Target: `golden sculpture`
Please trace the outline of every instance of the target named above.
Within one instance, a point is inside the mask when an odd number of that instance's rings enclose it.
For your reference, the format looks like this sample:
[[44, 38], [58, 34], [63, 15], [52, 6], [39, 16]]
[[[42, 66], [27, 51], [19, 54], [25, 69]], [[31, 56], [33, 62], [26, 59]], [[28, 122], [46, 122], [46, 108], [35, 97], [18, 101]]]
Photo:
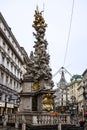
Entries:
[[47, 26], [47, 23], [46, 25], [44, 18], [42, 16], [42, 12], [39, 12], [38, 9], [38, 7], [35, 11], [35, 15], [33, 16], [35, 16], [35, 20], [32, 22], [35, 24], [31, 25], [37, 30], [41, 27], [42, 29], [43, 27], [44, 31]]
[[53, 95], [49, 93], [47, 95], [46, 93], [43, 97], [43, 104], [44, 110], [45, 110], [49, 111], [53, 109]]
[[40, 86], [38, 80], [35, 80], [33, 85], [32, 88], [33, 91], [36, 91], [40, 89]]
[[53, 106], [50, 104], [44, 104], [44, 110], [51, 111]]

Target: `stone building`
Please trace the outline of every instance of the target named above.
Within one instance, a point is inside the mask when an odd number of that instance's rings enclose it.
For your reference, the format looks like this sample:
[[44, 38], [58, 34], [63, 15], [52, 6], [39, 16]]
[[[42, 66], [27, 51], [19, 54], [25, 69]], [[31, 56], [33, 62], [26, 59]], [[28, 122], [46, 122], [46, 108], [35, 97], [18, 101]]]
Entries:
[[82, 80], [78, 87], [78, 94], [79, 92], [78, 97], [78, 102], [79, 110], [80, 112], [85, 111], [87, 111], [87, 102], [86, 104], [87, 100], [87, 69], [83, 72], [82, 76]]
[[17, 102], [18, 92], [22, 91], [21, 90], [21, 82], [20, 78], [21, 80], [23, 76], [24, 67], [23, 69], [23, 48], [21, 48], [15, 37], [12, 32], [10, 27], [8, 25], [1, 13], [0, 14], [0, 114], [9, 113], [13, 112], [11, 111], [16, 111], [16, 110], [18, 106]]
[[79, 92], [78, 91], [78, 87], [80, 84], [82, 80], [82, 76], [80, 75], [73, 75], [69, 84], [69, 90], [70, 100], [72, 96], [74, 96], [76, 100], [77, 104], [78, 103], [79, 97], [78, 96]]

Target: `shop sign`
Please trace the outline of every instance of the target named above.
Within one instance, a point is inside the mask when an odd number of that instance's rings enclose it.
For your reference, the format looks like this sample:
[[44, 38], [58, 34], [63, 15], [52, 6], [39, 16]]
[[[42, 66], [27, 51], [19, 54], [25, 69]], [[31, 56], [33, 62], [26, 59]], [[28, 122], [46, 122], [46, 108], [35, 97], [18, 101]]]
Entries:
[[14, 104], [8, 103], [7, 104], [7, 108], [14, 108]]
[[0, 102], [0, 107], [5, 107], [5, 102]]

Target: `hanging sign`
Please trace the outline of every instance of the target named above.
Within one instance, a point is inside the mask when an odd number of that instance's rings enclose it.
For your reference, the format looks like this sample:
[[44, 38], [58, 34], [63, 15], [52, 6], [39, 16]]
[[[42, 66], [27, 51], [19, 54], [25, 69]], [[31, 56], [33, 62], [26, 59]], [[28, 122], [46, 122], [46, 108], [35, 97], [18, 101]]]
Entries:
[[0, 107], [5, 107], [5, 102], [0, 102]]
[[14, 104], [8, 103], [7, 104], [7, 108], [14, 108]]

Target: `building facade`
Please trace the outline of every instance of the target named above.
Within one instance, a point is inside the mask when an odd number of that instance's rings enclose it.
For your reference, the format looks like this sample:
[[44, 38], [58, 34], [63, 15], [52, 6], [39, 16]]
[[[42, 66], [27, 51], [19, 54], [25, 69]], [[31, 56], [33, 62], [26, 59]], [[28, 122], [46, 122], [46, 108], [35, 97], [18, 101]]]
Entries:
[[80, 75], [73, 75], [71, 79], [71, 81], [69, 85], [69, 89], [70, 101], [73, 96], [74, 96], [76, 100], [77, 103], [79, 99], [78, 97], [79, 93], [78, 90], [78, 86], [79, 86], [82, 80], [82, 76]]
[[20, 78], [21, 80], [23, 76], [24, 67], [23, 69], [23, 53], [22, 49], [16, 39], [12, 32], [10, 27], [8, 25], [1, 13], [0, 14], [0, 114], [8, 113], [12, 113], [10, 112], [15, 111], [18, 106], [17, 100], [18, 98], [18, 92], [22, 91], [21, 90], [21, 82]]
[[82, 81], [79, 86], [78, 89], [79, 94], [78, 97], [79, 100], [78, 101], [79, 111], [85, 113], [83, 112], [87, 111], [87, 69], [83, 72], [82, 76], [82, 78], [83, 76]]

